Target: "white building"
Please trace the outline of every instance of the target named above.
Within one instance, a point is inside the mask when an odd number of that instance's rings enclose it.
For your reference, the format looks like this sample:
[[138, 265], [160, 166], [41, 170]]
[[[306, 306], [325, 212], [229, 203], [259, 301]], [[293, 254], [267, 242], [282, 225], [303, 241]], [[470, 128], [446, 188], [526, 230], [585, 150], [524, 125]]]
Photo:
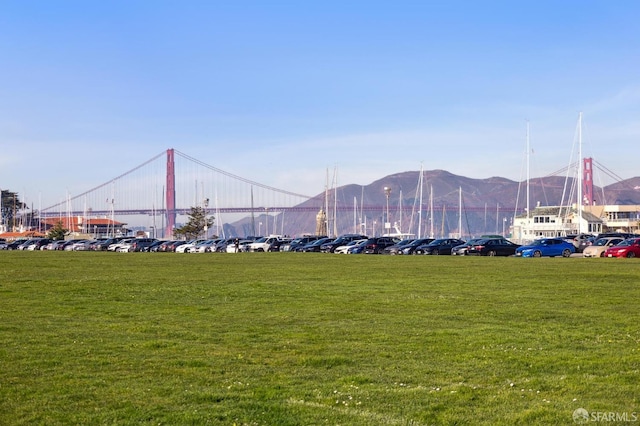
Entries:
[[590, 212], [584, 209], [580, 212], [574, 207], [570, 208], [566, 207], [550, 206], [546, 207], [537, 207], [528, 214], [516, 216], [512, 227], [512, 241], [522, 244], [530, 242], [536, 239], [547, 237], [561, 237], [583, 233], [593, 234], [595, 235], [603, 232], [604, 224], [602, 219]]
[[583, 207], [585, 210], [602, 219], [606, 231], [611, 232], [617, 232], [640, 233], [640, 205], [595, 205]]
[[593, 205], [583, 207], [581, 214], [575, 206], [570, 208], [553, 206], [543, 207], [536, 207], [529, 215], [523, 214], [515, 217], [512, 229], [512, 238], [514, 242], [525, 243], [544, 237], [562, 237], [568, 235], [584, 233], [595, 235], [605, 232], [617, 232], [640, 233], [640, 205]]

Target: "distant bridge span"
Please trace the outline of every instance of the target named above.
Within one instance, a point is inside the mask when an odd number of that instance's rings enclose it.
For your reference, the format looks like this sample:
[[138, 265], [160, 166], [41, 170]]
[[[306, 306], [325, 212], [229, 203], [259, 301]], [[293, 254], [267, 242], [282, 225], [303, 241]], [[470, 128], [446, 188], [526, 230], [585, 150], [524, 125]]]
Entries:
[[[260, 214], [290, 212], [305, 212], [316, 213], [322, 208], [319, 206], [302, 206], [286, 207], [272, 206], [270, 207], [245, 207], [217, 208], [213, 207], [205, 209], [208, 215], [214, 215], [218, 213], [255, 213]], [[93, 210], [90, 212], [92, 216], [98, 216], [107, 217], [113, 214], [118, 216], [137, 215], [145, 215], [149, 216], [158, 215], [165, 215], [167, 211], [164, 209], [125, 209], [123, 210]], [[497, 208], [471, 207], [465, 207], [463, 212], [485, 212], [485, 211], [505, 213], [514, 213], [515, 207], [503, 207], [501, 206]], [[66, 216], [81, 217], [86, 215], [87, 211], [71, 211], [69, 212], [42, 212], [41, 217], [58, 217], [62, 215]], [[387, 208], [382, 205], [365, 205], [357, 209], [361, 212], [382, 212]], [[451, 205], [434, 206], [434, 212], [441, 212], [444, 210], [448, 212], [458, 211], [460, 207]], [[341, 212], [353, 212], [353, 206], [338, 206], [334, 209]], [[175, 214], [183, 215], [187, 215], [191, 212], [191, 208], [174, 209]], [[408, 214], [416, 211], [412, 206], [402, 208], [403, 214]], [[393, 213], [398, 212], [398, 208], [389, 208]], [[427, 208], [421, 211], [426, 212]]]
[[[339, 212], [343, 223], [347, 214], [370, 219], [384, 217], [386, 211], [386, 221], [392, 222], [395, 216], [408, 217], [421, 211], [424, 218], [426, 214], [436, 219], [458, 213], [460, 206], [449, 198], [434, 200], [437, 204], [429, 206], [423, 202], [421, 210], [416, 203], [390, 206], [388, 196], [386, 202], [379, 201], [375, 204], [364, 204], [340, 202], [336, 205], [337, 191], [310, 196], [276, 188], [226, 172], [173, 149], [168, 149], [140, 165], [102, 184], [74, 196], [69, 195], [54, 205], [39, 209], [39, 215], [45, 218], [68, 217], [95, 217], [110, 218], [131, 216], [131, 222], [137, 221], [133, 216], [162, 217], [166, 235], [171, 236], [175, 227], [176, 215], [189, 215], [193, 206], [204, 208], [208, 215], [219, 216], [230, 214], [277, 215], [291, 213], [317, 214], [321, 209], [325, 209], [328, 217], [334, 215], [333, 222], [339, 222], [333, 213]], [[463, 206], [463, 214], [467, 213], [510, 216], [523, 210], [510, 206], [495, 205], [477, 207]]]

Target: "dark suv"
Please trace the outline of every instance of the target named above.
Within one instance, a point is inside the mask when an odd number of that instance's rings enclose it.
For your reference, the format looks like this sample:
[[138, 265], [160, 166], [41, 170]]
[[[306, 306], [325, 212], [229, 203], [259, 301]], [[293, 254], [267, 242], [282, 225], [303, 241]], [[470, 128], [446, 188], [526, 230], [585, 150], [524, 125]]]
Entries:
[[464, 244], [466, 242], [459, 239], [445, 238], [437, 239], [428, 244], [419, 246], [415, 250], [414, 254], [433, 255], [451, 255], [453, 247]]
[[383, 253], [384, 249], [399, 242], [400, 240], [399, 238], [391, 237], [374, 237], [376, 238], [371, 238], [364, 243], [364, 248], [362, 252], [364, 254], [379, 254]]

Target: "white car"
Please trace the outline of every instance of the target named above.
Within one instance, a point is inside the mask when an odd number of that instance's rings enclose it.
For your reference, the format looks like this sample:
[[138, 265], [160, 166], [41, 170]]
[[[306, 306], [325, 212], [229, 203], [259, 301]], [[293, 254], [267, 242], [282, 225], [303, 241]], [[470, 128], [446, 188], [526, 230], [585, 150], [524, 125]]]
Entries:
[[239, 240], [238, 247], [237, 251], [236, 248], [235, 243], [231, 243], [226, 246], [226, 252], [229, 253], [244, 252], [248, 251], [248, 245], [254, 242], [253, 240]]
[[132, 247], [133, 243], [132, 241], [128, 242], [122, 243], [116, 248], [115, 252], [129, 252], [133, 251]]
[[189, 253], [191, 248], [196, 246], [198, 244], [207, 240], [201, 239], [197, 239], [199, 240], [192, 240], [187, 243], [188, 244], [183, 244], [177, 247], [175, 251], [177, 253]]
[[133, 238], [126, 238], [128, 239], [123, 239], [116, 243], [112, 244], [107, 247], [107, 251], [118, 252], [120, 252], [120, 248], [122, 247], [126, 247], [128, 248], [133, 240]]
[[72, 251], [85, 251], [89, 250], [89, 245], [90, 245], [92, 241], [90, 240], [82, 240], [72, 244]]
[[267, 237], [262, 237], [255, 241], [251, 243], [247, 246], [248, 251], [253, 252], [267, 252], [270, 248], [273, 243], [280, 240], [283, 237], [274, 235]]
[[623, 237], [605, 237], [597, 240], [590, 246], [586, 247], [583, 251], [583, 257], [587, 258], [600, 257], [604, 257], [604, 253], [608, 248], [613, 246], [625, 240]]
[[189, 248], [188, 247], [188, 252], [191, 253], [202, 253], [211, 252], [216, 243], [217, 240], [205, 240]]
[[355, 240], [351, 241], [345, 245], [337, 247], [334, 251], [335, 254], [347, 254], [349, 249], [365, 242], [367, 240], [365, 239], [361, 239], [359, 240]]

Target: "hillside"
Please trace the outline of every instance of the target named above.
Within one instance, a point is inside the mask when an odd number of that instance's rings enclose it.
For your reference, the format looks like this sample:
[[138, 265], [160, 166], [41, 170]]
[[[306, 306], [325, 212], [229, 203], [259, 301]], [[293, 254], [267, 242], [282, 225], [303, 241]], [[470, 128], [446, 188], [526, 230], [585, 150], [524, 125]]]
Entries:
[[[458, 229], [460, 205], [460, 190], [462, 194], [462, 226], [464, 235], [477, 235], [485, 233], [502, 233], [503, 226], [507, 226], [516, 211], [523, 212], [526, 207], [526, 183], [513, 181], [502, 177], [475, 179], [453, 174], [443, 170], [424, 171], [422, 191], [422, 233], [429, 233], [433, 226], [434, 235], [445, 235]], [[382, 234], [387, 202], [384, 187], [391, 188], [389, 199], [389, 215], [392, 223], [402, 224], [401, 231], [417, 233], [418, 226], [419, 182], [420, 171], [408, 171], [386, 176], [367, 185], [348, 184], [328, 191], [330, 211], [329, 220], [329, 230], [335, 229], [338, 234], [357, 231], [362, 233], [365, 225], [357, 225], [366, 222], [366, 234]], [[529, 183], [530, 207], [538, 205], [560, 205], [563, 198], [567, 200], [573, 182], [571, 178], [565, 186], [565, 177], [551, 176], [531, 179]], [[297, 206], [309, 211], [288, 212], [284, 222], [284, 232], [289, 235], [298, 235], [304, 233], [314, 233], [316, 226], [316, 214], [325, 205], [325, 192]], [[604, 204], [640, 204], [640, 176], [603, 187], [594, 187], [594, 196], [598, 204], [604, 198]], [[251, 235], [250, 218], [246, 219], [224, 226], [228, 235]], [[262, 221], [266, 219], [264, 215], [256, 217], [255, 221]], [[337, 223], [333, 223], [335, 205]]]

